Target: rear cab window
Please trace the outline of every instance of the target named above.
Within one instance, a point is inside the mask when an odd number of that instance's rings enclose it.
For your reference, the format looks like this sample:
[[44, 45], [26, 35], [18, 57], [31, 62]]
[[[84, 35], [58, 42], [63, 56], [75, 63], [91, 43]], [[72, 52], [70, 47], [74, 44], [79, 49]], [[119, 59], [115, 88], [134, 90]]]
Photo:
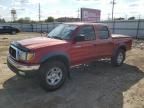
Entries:
[[85, 41], [89, 41], [96, 40], [96, 37], [94, 27], [91, 25], [84, 25], [86, 26], [81, 26], [77, 34], [77, 36], [83, 35], [85, 38], [84, 42]]
[[103, 26], [98, 29], [99, 39], [108, 39], [110, 37], [109, 32], [109, 30], [107, 26]]

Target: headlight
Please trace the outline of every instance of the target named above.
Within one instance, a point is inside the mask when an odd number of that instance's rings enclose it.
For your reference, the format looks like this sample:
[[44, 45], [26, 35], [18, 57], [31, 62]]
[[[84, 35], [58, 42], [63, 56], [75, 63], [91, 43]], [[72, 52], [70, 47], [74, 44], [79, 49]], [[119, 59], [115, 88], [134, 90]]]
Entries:
[[34, 53], [30, 52], [26, 52], [19, 50], [18, 54], [19, 60], [28, 61], [32, 59], [34, 55]]
[[32, 59], [34, 57], [34, 53], [30, 52], [31, 53], [27, 53], [27, 59], [28, 61]]
[[19, 50], [18, 52], [18, 56], [19, 60], [26, 60], [26, 52]]

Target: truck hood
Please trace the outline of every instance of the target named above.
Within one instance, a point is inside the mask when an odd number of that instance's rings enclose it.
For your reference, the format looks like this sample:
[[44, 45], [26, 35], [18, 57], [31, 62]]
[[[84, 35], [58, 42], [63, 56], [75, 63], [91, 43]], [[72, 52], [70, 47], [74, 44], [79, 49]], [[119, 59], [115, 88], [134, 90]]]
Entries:
[[29, 49], [35, 49], [48, 46], [51, 46], [63, 44], [67, 44], [68, 42], [64, 40], [53, 39], [45, 37], [38, 37], [34, 38], [26, 39], [18, 41], [18, 43], [25, 47]]

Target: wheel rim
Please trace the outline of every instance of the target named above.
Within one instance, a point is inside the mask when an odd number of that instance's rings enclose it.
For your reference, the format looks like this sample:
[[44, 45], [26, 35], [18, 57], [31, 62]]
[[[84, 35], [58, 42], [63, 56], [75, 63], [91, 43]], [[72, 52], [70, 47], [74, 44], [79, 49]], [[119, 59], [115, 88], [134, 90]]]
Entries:
[[120, 64], [122, 63], [123, 59], [124, 58], [122, 53], [120, 52], [118, 55], [117, 59], [117, 63]]
[[62, 77], [62, 72], [61, 68], [57, 67], [54, 67], [52, 68], [48, 71], [46, 76], [46, 80], [49, 85], [55, 86], [56, 85], [61, 81]]

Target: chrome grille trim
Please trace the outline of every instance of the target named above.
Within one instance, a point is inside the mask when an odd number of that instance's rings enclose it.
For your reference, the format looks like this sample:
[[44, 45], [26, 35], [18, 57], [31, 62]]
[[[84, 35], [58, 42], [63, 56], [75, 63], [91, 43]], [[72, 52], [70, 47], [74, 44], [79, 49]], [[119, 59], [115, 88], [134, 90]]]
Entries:
[[14, 47], [16, 46], [10, 45], [10, 47], [14, 49], [15, 51], [16, 49], [16, 58], [13, 57], [10, 53], [9, 51], [9, 54], [13, 59], [19, 60], [18, 59], [18, 48]]

